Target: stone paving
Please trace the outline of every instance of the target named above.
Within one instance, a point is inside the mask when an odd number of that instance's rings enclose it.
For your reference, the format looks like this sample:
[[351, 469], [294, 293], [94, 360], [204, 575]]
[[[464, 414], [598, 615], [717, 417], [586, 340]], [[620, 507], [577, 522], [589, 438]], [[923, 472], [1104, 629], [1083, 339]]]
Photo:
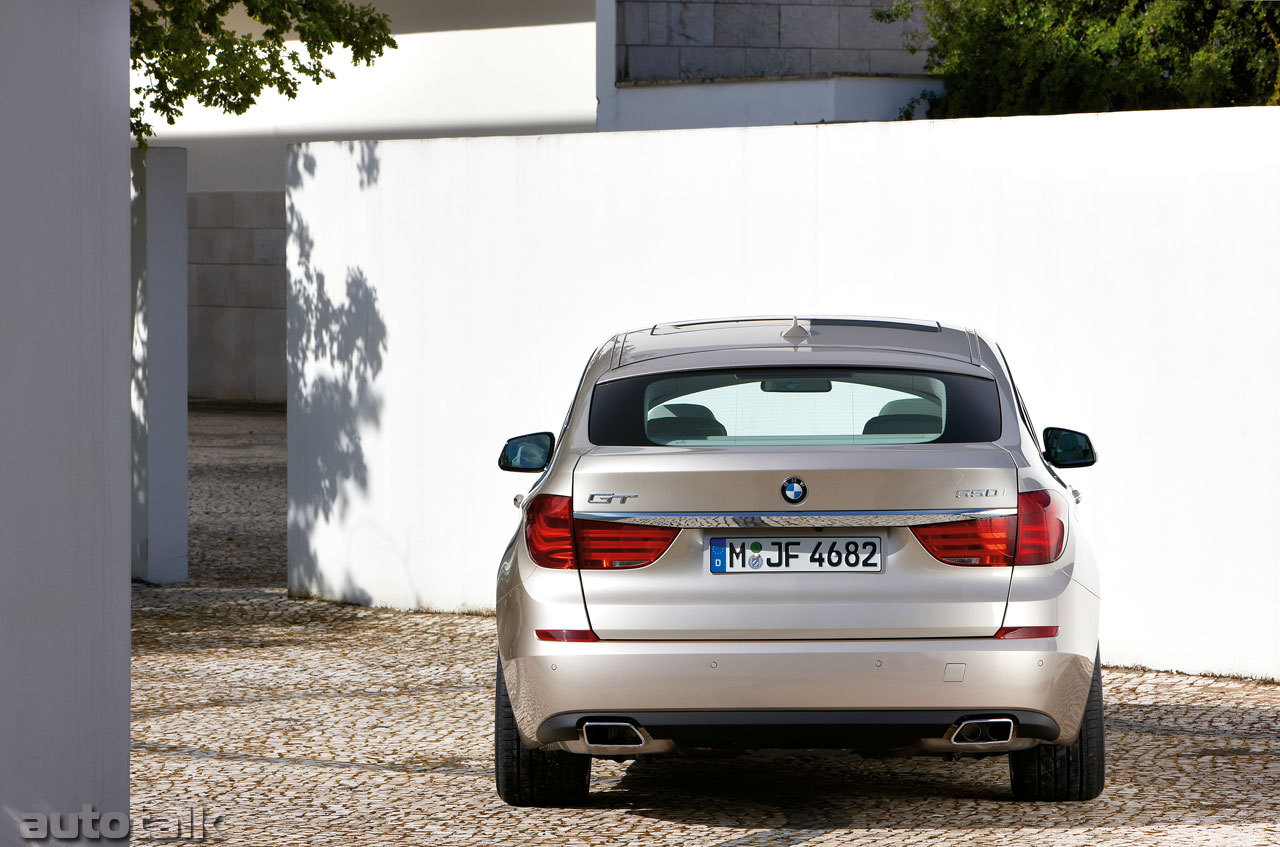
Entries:
[[[494, 794], [491, 766], [494, 629], [492, 618], [400, 612], [286, 598], [284, 419], [282, 415], [201, 411], [191, 417], [191, 582], [180, 587], [133, 587], [132, 801], [134, 817], [174, 818], [193, 809], [223, 816], [219, 831], [228, 844], [597, 845], [997, 845], [1280, 845], [1280, 685], [1118, 668], [1106, 669], [1108, 790], [1093, 803], [1022, 805], [1009, 800], [1006, 763], [999, 757], [984, 760], [866, 759], [838, 752], [766, 754], [720, 759], [596, 762], [589, 805], [568, 811], [507, 808]], [[164, 832], [157, 823], [134, 840]]]

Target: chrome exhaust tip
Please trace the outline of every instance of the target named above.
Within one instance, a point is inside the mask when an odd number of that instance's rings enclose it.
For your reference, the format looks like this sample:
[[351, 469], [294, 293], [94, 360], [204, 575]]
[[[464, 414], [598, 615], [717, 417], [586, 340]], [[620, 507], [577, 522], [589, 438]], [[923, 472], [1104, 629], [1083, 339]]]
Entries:
[[583, 741], [589, 750], [612, 750], [644, 747], [646, 740], [637, 727], [627, 722], [586, 721], [581, 728]]
[[633, 758], [642, 755], [675, 753], [676, 749], [675, 743], [669, 739], [655, 739], [638, 723], [626, 720], [588, 719], [577, 725], [577, 738], [555, 742], [549, 749], [559, 749], [574, 753], [600, 757]]
[[987, 745], [1004, 744], [1010, 742], [1015, 736], [1015, 724], [1011, 718], [991, 718], [985, 719], [966, 720], [959, 724], [952, 735], [951, 740], [954, 744], [971, 745]]

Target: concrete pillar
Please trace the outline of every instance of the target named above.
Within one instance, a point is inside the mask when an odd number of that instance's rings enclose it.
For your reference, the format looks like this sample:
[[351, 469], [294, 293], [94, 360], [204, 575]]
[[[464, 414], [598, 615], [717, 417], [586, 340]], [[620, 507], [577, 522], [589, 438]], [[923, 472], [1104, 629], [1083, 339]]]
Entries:
[[185, 148], [152, 148], [132, 151], [132, 288], [133, 300], [132, 413], [132, 577], [152, 583], [177, 583], [187, 580], [188, 503], [187, 496], [187, 299], [187, 160]]
[[[28, 844], [21, 825], [40, 816], [75, 814], [92, 805], [94, 814], [127, 815], [129, 811], [129, 360], [129, 191], [128, 116], [129, 8], [126, 0], [0, 0], [0, 316], [0, 670], [0, 846]], [[83, 834], [59, 843], [119, 843]]]

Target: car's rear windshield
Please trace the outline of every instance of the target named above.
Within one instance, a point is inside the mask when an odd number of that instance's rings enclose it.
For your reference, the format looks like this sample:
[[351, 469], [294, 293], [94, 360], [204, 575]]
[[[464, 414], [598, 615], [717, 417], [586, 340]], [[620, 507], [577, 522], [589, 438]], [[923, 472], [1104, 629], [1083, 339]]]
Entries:
[[991, 379], [940, 372], [851, 368], [751, 368], [654, 374], [601, 383], [594, 388], [589, 419], [589, 440], [596, 445], [638, 446], [649, 445], [803, 446], [989, 442], [999, 438], [1001, 421], [997, 387]]

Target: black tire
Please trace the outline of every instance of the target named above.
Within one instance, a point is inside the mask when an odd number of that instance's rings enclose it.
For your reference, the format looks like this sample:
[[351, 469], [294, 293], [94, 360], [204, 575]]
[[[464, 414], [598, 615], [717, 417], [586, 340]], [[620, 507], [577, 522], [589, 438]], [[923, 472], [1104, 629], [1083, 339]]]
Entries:
[[1015, 799], [1023, 801], [1081, 801], [1094, 799], [1103, 792], [1105, 777], [1105, 762], [1103, 702], [1099, 653], [1095, 658], [1095, 667], [1079, 733], [1074, 743], [1066, 746], [1043, 744], [1029, 750], [1012, 752], [1009, 756], [1011, 782]]
[[547, 751], [525, 747], [520, 738], [499, 659], [495, 687], [495, 777], [498, 796], [505, 802], [514, 806], [555, 807], [581, 805], [588, 795], [592, 757], [561, 751]]

